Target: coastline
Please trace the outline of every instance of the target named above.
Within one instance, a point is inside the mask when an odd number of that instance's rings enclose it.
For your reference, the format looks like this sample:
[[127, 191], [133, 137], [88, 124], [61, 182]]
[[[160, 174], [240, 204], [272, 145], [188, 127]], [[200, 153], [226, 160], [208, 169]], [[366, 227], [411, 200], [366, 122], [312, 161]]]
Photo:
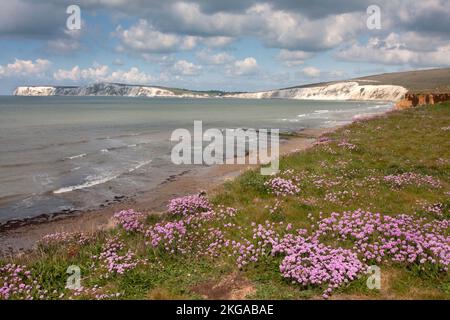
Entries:
[[[133, 208], [147, 214], [160, 214], [164, 212], [168, 201], [172, 198], [205, 190], [210, 194], [212, 193], [225, 182], [237, 177], [245, 171], [259, 166], [246, 164], [234, 165], [216, 165], [209, 167], [200, 167], [192, 169], [179, 175], [170, 177], [153, 190], [139, 194], [132, 198], [124, 197], [101, 208], [84, 211], [71, 211], [50, 215], [45, 214], [28, 220], [14, 220], [0, 226], [0, 257], [14, 256], [32, 250], [38, 240], [48, 234], [59, 232], [77, 232], [90, 233], [111, 228], [115, 225], [111, 218], [115, 212], [126, 209]], [[327, 128], [306, 129], [299, 132], [298, 136], [290, 137], [280, 144], [280, 157], [311, 148], [319, 137], [327, 133], [333, 132], [343, 125]]]

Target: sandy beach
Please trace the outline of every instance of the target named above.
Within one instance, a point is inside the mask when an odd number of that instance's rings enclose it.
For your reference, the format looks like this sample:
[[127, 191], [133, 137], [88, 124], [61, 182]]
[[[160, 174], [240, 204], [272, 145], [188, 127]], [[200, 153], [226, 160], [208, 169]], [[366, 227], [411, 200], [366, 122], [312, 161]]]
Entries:
[[[49, 217], [45, 216], [28, 221], [21, 221], [5, 226], [0, 231], [0, 256], [5, 257], [24, 253], [33, 248], [37, 242], [45, 235], [57, 232], [76, 232], [91, 233], [113, 227], [114, 223], [112, 217], [115, 212], [125, 209], [133, 208], [147, 214], [160, 214], [164, 212], [168, 201], [172, 198], [198, 192], [203, 189], [209, 194], [213, 194], [225, 181], [235, 178], [245, 171], [255, 167], [255, 165], [217, 165], [209, 167], [197, 167], [180, 175], [171, 177], [161, 184], [154, 190], [142, 193], [134, 197], [124, 198], [119, 201], [113, 202], [98, 209], [87, 211], [63, 213]], [[307, 129], [300, 132], [299, 136], [291, 137], [280, 144], [280, 155], [282, 156], [310, 148], [321, 135], [336, 130], [339, 126], [330, 128]]]

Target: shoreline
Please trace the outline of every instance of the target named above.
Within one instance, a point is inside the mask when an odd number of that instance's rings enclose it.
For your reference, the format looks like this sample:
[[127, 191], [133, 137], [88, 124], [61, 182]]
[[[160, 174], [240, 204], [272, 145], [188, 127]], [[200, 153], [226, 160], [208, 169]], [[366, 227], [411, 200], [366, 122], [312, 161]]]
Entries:
[[[126, 209], [132, 208], [147, 214], [161, 214], [165, 211], [167, 203], [172, 198], [198, 192], [202, 190], [212, 193], [225, 182], [234, 179], [245, 171], [260, 166], [245, 164], [233, 164], [231, 165], [216, 165], [209, 167], [197, 167], [168, 178], [153, 190], [146, 191], [131, 198], [125, 195], [115, 202], [108, 204], [103, 207], [84, 211], [76, 210], [52, 214], [43, 214], [29, 219], [19, 220], [12, 220], [0, 225], [0, 257], [14, 256], [32, 250], [37, 242], [45, 235], [57, 232], [76, 232], [91, 233], [112, 228], [114, 224], [112, 217], [115, 212]], [[324, 134], [333, 132], [344, 125], [326, 128], [305, 129], [297, 133], [298, 135], [287, 138], [280, 146], [280, 157], [310, 148]]]

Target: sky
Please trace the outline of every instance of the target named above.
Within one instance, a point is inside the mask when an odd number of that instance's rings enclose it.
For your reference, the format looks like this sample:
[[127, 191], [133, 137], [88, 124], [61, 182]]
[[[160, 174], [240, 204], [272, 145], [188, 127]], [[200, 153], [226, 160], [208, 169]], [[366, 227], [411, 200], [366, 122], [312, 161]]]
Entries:
[[[114, 82], [165, 86], [201, 90], [255, 91], [349, 78], [380, 73], [450, 66], [450, 0], [415, 1], [411, 0], [280, 0], [274, 1], [252, 0], [228, 0], [224, 1], [206, 0], [89, 0], [75, 1], [53, 0], [44, 1], [28, 0], [9, 0], [0, 2], [0, 94], [11, 94], [17, 85], [84, 85], [100, 82]], [[80, 24], [76, 24], [78, 15], [67, 8], [76, 4], [80, 10]]]

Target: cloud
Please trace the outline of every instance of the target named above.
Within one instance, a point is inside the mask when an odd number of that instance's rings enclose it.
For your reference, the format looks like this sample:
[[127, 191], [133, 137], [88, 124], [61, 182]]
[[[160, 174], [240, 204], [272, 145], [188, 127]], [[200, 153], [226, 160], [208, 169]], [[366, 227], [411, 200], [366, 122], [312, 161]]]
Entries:
[[173, 69], [174, 70], [176, 74], [188, 76], [198, 75], [201, 71], [202, 67], [194, 64], [194, 63], [186, 61], [187, 60], [179, 60], [174, 64]]
[[110, 68], [106, 65], [93, 65], [95, 66], [83, 69], [78, 66], [75, 66], [69, 70], [60, 69], [53, 73], [53, 78], [58, 81], [85, 82], [122, 82], [130, 84], [146, 84], [154, 79], [151, 75], [140, 71], [137, 67], [133, 67], [126, 71], [121, 70], [115, 71], [110, 71]]
[[145, 20], [141, 19], [138, 23], [132, 26], [128, 29], [123, 29], [120, 25], [116, 30], [116, 34], [120, 41], [121, 45], [120, 50], [124, 51], [127, 50], [146, 53], [164, 53], [173, 52], [179, 50], [188, 50], [194, 48], [196, 45], [196, 40], [194, 37], [186, 36], [181, 37], [175, 34], [161, 32], [157, 30]]
[[211, 65], [222, 65], [230, 62], [235, 60], [235, 58], [231, 55], [229, 53], [225, 52], [214, 53], [209, 50], [202, 50], [196, 53], [196, 55], [199, 60], [206, 64]]
[[0, 19], [0, 37], [15, 38], [42, 39], [46, 39], [58, 37], [62, 34], [65, 27], [66, 17], [65, 10], [59, 10], [60, 4], [22, 0], [9, 0], [1, 2]]
[[[196, 3], [177, 2], [172, 5], [169, 14], [170, 18], [164, 23], [159, 23], [159, 26], [177, 32], [181, 31], [187, 34], [202, 36], [242, 37], [251, 36], [261, 39], [267, 46], [286, 49], [312, 51], [329, 49], [354, 36], [357, 32], [365, 27], [365, 20], [362, 13], [346, 13], [315, 19], [311, 19], [301, 13], [275, 9], [273, 4], [255, 3], [242, 12], [215, 12], [208, 14], [202, 11], [200, 5]], [[169, 21], [177, 22], [168, 26]]]
[[277, 56], [277, 58], [283, 62], [286, 66], [290, 67], [302, 64], [304, 63], [304, 60], [311, 58], [314, 54], [310, 52], [307, 52], [299, 50], [293, 50], [295, 51], [282, 49]]
[[146, 55], [165, 54], [186, 50], [192, 50], [201, 44], [207, 47], [216, 48], [224, 47], [230, 44], [234, 41], [234, 37], [222, 36], [208, 36], [204, 37], [191, 35], [180, 35], [173, 33], [165, 33], [158, 30], [146, 20], [140, 19], [137, 23], [126, 29], [120, 26], [116, 28], [115, 36], [119, 39], [120, 43], [117, 51], [122, 52], [137, 53], [146, 60]]
[[[337, 58], [347, 61], [356, 61], [374, 63], [380, 63], [388, 65], [408, 65], [424, 67], [427, 66], [450, 66], [450, 44], [439, 45], [439, 41], [435, 38], [429, 37], [428, 40], [411, 32], [406, 38], [396, 33], [391, 33], [384, 38], [373, 37], [368, 40], [366, 44], [354, 43], [348, 47], [341, 50], [336, 54]], [[434, 43], [436, 45], [429, 45]]]
[[47, 46], [48, 51], [52, 52], [53, 53], [67, 53], [75, 51], [81, 48], [81, 45], [79, 41], [75, 39], [67, 39], [59, 38], [61, 39], [50, 40], [48, 41]]
[[259, 72], [259, 66], [256, 59], [252, 57], [247, 57], [246, 59], [240, 60], [235, 61], [228, 69], [228, 74], [236, 76], [240, 76], [253, 75]]
[[147, 84], [155, 79], [150, 75], [146, 73], [142, 72], [136, 67], [132, 67], [127, 71], [120, 71], [122, 70], [112, 72], [107, 78], [107, 81], [112, 82], [123, 82], [129, 84]]
[[308, 77], [315, 78], [320, 76], [321, 72], [321, 70], [315, 67], [309, 66], [311, 67], [306, 67], [301, 70], [304, 75]]
[[16, 58], [14, 63], [12, 63], [2, 66], [0, 64], [0, 78], [13, 77], [30, 77], [28, 76], [40, 77], [44, 76], [45, 72], [50, 68], [51, 64], [50, 60], [42, 59], [37, 59], [33, 62], [32, 60], [20, 60]]
[[124, 63], [120, 58], [117, 58], [113, 60], [112, 64], [117, 66], [121, 66], [125, 64]]
[[225, 47], [229, 45], [235, 41], [235, 37], [219, 36], [214, 36], [210, 37], [205, 37], [201, 39], [201, 41], [205, 46], [213, 48], [218, 48]]

